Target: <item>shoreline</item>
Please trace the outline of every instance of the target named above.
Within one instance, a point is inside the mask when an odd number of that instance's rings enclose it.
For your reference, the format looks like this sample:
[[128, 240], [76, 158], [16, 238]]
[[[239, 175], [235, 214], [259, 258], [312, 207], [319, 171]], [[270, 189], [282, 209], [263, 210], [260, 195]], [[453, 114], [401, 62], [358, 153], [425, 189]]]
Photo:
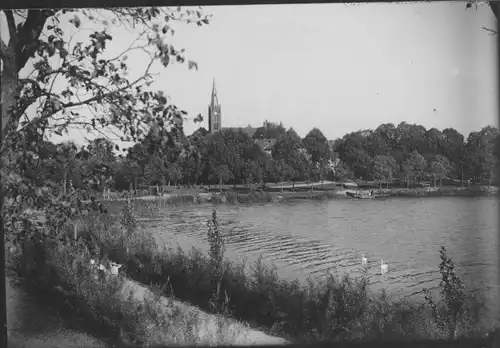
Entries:
[[[402, 197], [407, 198], [459, 197], [489, 197], [498, 195], [498, 188], [473, 187], [469, 188], [453, 187], [431, 188], [416, 188], [362, 189], [358, 190], [350, 189], [332, 188], [329, 183], [330, 188], [318, 188], [312, 191], [308, 190], [298, 190], [294, 191], [286, 190], [282, 191], [255, 189], [257, 190], [247, 192], [240, 190], [228, 190], [220, 192], [193, 191], [189, 192], [171, 193], [155, 196], [146, 196], [132, 197], [137, 202], [143, 201], [156, 203], [160, 205], [184, 205], [207, 204], [217, 205], [224, 204], [267, 203], [280, 203], [301, 200], [352, 199], [358, 199], [347, 196], [346, 192], [368, 192], [373, 191], [376, 199], [385, 199]], [[114, 199], [104, 199], [100, 202], [111, 204], [121, 202], [125, 202], [127, 198], [116, 198]], [[305, 185], [295, 187], [305, 187]]]

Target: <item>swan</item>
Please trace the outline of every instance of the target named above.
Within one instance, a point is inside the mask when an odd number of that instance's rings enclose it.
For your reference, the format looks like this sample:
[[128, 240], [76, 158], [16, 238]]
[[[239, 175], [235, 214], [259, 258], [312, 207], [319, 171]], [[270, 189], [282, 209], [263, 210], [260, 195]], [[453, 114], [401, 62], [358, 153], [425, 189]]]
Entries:
[[382, 259], [381, 261], [381, 273], [383, 274], [387, 272], [388, 266]]
[[362, 255], [362, 259], [361, 259], [363, 267], [364, 266], [368, 265], [367, 264], [367, 259], [363, 253]]

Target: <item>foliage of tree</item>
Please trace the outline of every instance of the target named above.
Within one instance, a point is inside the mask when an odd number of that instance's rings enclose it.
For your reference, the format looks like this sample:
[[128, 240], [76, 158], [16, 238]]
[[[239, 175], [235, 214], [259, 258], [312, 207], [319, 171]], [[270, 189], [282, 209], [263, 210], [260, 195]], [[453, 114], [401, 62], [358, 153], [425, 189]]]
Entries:
[[393, 180], [394, 176], [398, 171], [398, 167], [395, 159], [391, 156], [379, 155], [374, 158], [373, 163], [372, 169], [373, 173], [373, 179], [379, 181], [380, 187], [384, 180], [388, 185], [388, 182]]
[[409, 188], [410, 180], [413, 179], [422, 179], [427, 162], [421, 154], [417, 150], [413, 150], [409, 155], [407, 159], [403, 162], [401, 170], [404, 176], [407, 181]]
[[[106, 151], [96, 151], [96, 143], [106, 144], [103, 149], [114, 149], [111, 142], [95, 141], [82, 148], [70, 143], [55, 144], [45, 141], [40, 160], [44, 162], [28, 169], [39, 181], [50, 180], [61, 183], [65, 176], [77, 186], [102, 195], [102, 189], [126, 190], [131, 186], [135, 189], [141, 186], [156, 185], [221, 185], [221, 181], [226, 184], [251, 186], [263, 182], [281, 183], [303, 181], [318, 182], [331, 173], [331, 179], [343, 182], [350, 180], [375, 180], [380, 186], [403, 180], [408, 188], [412, 182], [433, 181], [435, 186], [444, 179], [469, 180], [478, 183], [494, 180], [499, 164], [498, 157], [500, 153], [499, 132], [489, 125], [478, 132], [472, 132], [467, 139], [451, 127], [441, 131], [434, 129], [427, 130], [402, 123], [398, 127], [383, 125], [374, 130], [368, 130], [346, 134], [343, 138], [333, 142], [325, 142], [325, 137], [301, 138], [293, 129], [289, 129], [277, 139], [269, 156], [246, 134], [238, 130], [226, 130], [212, 134], [196, 132], [190, 136], [179, 135], [188, 142], [180, 149], [172, 146], [159, 149], [152, 145], [149, 136], [133, 145], [124, 156], [117, 156], [113, 153], [105, 155]], [[412, 137], [403, 132], [404, 128], [412, 134], [417, 130], [423, 134], [414, 144], [408, 140]], [[333, 164], [334, 153], [339, 155], [340, 163]]]
[[[87, 181], [82, 185], [101, 191], [113, 182], [115, 174], [110, 163], [116, 161], [109, 157], [107, 141], [94, 142], [89, 150], [76, 156], [74, 148], [56, 145], [56, 151], [48, 151], [46, 140], [52, 134], [62, 134], [74, 127], [91, 132], [105, 134], [111, 132], [118, 134], [122, 140], [140, 141], [149, 133], [159, 145], [158, 150], [173, 146], [182, 147], [179, 135], [186, 112], [171, 104], [162, 91], [153, 91], [150, 87], [153, 80], [151, 69], [155, 63], [166, 67], [173, 63], [183, 63], [186, 59], [183, 52], [169, 43], [176, 21], [208, 25], [209, 19], [200, 9], [190, 8], [150, 8], [77, 9], [4, 10], [8, 32], [8, 41], [0, 40], [0, 56], [2, 64], [1, 92], [2, 90], [1, 121], [2, 194], [10, 204], [1, 207], [8, 238], [12, 242], [19, 241], [39, 230], [41, 222], [59, 217], [54, 226], [62, 226], [64, 221], [86, 209], [82, 202], [73, 198], [74, 192], [65, 192], [66, 185], [61, 189], [60, 180], [68, 179], [69, 173], [78, 173], [70, 167], [59, 164], [68, 155], [66, 163], [82, 161], [83, 175]], [[109, 52], [107, 48], [112, 40], [111, 28], [137, 33], [137, 39], [123, 52]], [[131, 51], [142, 51], [145, 63], [141, 66], [134, 66], [134, 77], [129, 72], [127, 57]], [[70, 23], [78, 33], [90, 32], [86, 40], [72, 40], [73, 36], [62, 23]], [[52, 180], [35, 180], [34, 176], [42, 173]], [[44, 161], [50, 163], [50, 173], [43, 170]], [[188, 60], [188, 68], [197, 68], [196, 63]], [[19, 224], [33, 227], [19, 229]]]
[[451, 170], [451, 166], [449, 160], [445, 157], [441, 155], [436, 155], [432, 160], [428, 162], [429, 172], [434, 180], [434, 187], [436, 187], [436, 180], [440, 180], [440, 187], [442, 184], [442, 179], [448, 175]]

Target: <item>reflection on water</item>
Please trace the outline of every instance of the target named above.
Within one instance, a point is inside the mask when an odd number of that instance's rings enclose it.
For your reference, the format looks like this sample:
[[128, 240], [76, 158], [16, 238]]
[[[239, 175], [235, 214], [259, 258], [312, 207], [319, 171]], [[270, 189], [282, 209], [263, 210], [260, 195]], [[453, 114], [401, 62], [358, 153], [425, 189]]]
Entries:
[[[435, 288], [439, 282], [439, 250], [441, 245], [445, 245], [467, 286], [486, 298], [490, 304], [499, 305], [499, 289], [500, 281], [498, 263], [500, 244], [498, 234], [498, 199], [489, 197], [470, 198], [442, 197], [425, 199], [351, 200], [335, 200], [323, 202], [305, 201], [287, 204], [264, 204], [232, 206], [218, 206], [217, 210], [226, 241], [228, 257], [237, 260], [243, 256], [250, 262], [256, 260], [261, 253], [266, 262], [277, 264], [279, 276], [303, 281], [310, 277], [321, 277], [329, 272], [358, 273], [361, 266], [361, 253], [367, 257], [372, 277], [372, 286], [378, 289], [387, 288], [390, 293], [403, 296], [414, 296], [420, 294], [423, 288]], [[155, 236], [163, 243], [178, 244], [185, 249], [193, 246], [206, 250], [206, 222], [211, 216], [212, 206], [193, 206], [182, 209], [167, 209], [154, 219], [146, 222], [155, 232]], [[390, 269], [385, 276], [380, 276], [380, 262], [383, 258]]]

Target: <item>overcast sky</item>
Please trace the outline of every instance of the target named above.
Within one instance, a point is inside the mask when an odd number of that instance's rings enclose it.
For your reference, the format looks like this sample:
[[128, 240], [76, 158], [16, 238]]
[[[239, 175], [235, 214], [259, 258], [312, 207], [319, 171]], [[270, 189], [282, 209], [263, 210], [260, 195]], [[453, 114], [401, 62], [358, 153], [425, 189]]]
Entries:
[[[177, 25], [172, 42], [179, 48], [185, 47], [187, 57], [198, 62], [199, 71], [189, 71], [186, 65], [174, 65], [165, 69], [158, 69], [155, 86], [171, 97], [173, 102], [187, 111], [193, 117], [200, 113], [205, 117], [203, 125], [208, 128], [207, 110], [214, 77], [222, 105], [222, 126], [260, 126], [264, 120], [283, 122], [286, 127], [293, 127], [302, 137], [313, 127], [319, 127], [330, 140], [359, 129], [376, 127], [382, 123], [407, 121], [441, 129], [453, 126], [466, 136], [488, 124], [497, 125], [498, 103], [496, 53], [496, 38], [480, 27], [496, 27], [496, 19], [487, 5], [465, 10], [465, 2], [433, 3], [387, 4], [382, 3], [357, 5], [337, 4], [277, 5], [204, 7], [205, 11], [214, 15], [210, 25], [199, 28], [193, 25]], [[130, 32], [114, 30], [112, 50], [119, 50], [129, 45], [134, 36]], [[130, 55], [129, 66], [141, 67], [141, 57]], [[199, 127], [188, 121], [185, 126], [187, 134]], [[83, 143], [83, 136], [77, 132], [70, 135], [79, 143]]]

